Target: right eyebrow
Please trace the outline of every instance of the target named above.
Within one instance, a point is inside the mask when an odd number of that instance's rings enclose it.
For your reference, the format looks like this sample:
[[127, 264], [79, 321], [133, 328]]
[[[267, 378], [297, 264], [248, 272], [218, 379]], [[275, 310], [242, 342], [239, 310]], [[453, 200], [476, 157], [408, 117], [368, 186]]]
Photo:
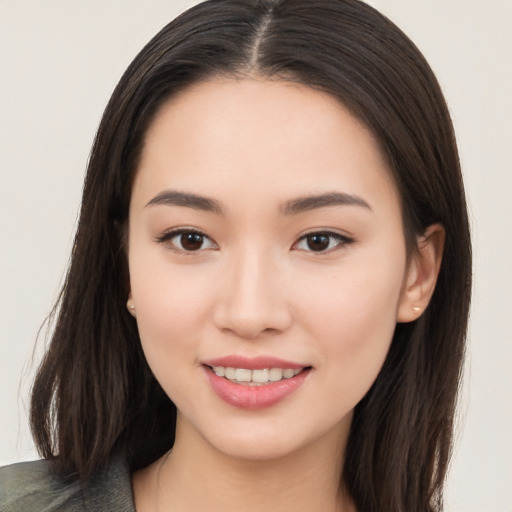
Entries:
[[293, 215], [320, 208], [338, 206], [358, 206], [372, 211], [370, 205], [362, 198], [358, 196], [334, 191], [316, 195], [303, 197], [289, 201], [281, 207], [281, 213], [284, 215]]
[[223, 215], [223, 211], [219, 202], [213, 199], [195, 194], [173, 190], [165, 190], [157, 195], [146, 204], [146, 207], [158, 205], [187, 207], [208, 212], [214, 213], [219, 215]]

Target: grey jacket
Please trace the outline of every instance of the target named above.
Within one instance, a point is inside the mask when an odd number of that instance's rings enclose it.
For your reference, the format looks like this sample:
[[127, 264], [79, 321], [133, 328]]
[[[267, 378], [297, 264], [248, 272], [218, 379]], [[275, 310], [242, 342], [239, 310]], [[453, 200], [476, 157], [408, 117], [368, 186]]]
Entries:
[[74, 483], [70, 484], [51, 472], [51, 462], [44, 460], [20, 463], [0, 468], [0, 512], [135, 512], [130, 474], [123, 459], [115, 459], [102, 473], [92, 480], [85, 483]]

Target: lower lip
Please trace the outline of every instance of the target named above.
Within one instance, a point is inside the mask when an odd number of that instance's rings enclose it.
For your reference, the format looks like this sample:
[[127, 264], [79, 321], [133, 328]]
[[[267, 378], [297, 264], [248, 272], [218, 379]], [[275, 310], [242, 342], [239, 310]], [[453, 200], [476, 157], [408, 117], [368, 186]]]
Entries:
[[306, 369], [294, 377], [275, 382], [254, 386], [234, 383], [223, 377], [217, 376], [209, 367], [205, 367], [213, 391], [224, 401], [230, 405], [235, 407], [252, 410], [262, 409], [274, 405], [287, 397], [300, 387], [310, 372], [310, 369]]

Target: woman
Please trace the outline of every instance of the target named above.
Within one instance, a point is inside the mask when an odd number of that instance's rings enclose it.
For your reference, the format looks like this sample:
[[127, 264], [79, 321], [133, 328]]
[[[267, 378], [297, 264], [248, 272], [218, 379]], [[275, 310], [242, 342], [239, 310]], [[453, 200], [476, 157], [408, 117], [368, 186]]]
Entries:
[[0, 472], [0, 510], [214, 510], [429, 511], [442, 509], [442, 489], [450, 453], [455, 399], [461, 370], [470, 293], [470, 242], [463, 187], [451, 122], [439, 86], [419, 51], [393, 24], [370, 7], [356, 0], [278, 0], [246, 1], [222, 0], [200, 3], [169, 24], [141, 52], [122, 77], [103, 116], [90, 159], [72, 261], [58, 307], [53, 338], [33, 388], [31, 427], [45, 462], [14, 465]]

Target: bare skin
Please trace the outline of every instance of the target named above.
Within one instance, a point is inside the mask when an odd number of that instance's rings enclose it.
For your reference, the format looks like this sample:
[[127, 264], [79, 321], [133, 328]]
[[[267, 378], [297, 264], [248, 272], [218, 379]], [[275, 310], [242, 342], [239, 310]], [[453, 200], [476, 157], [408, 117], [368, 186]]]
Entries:
[[[407, 258], [400, 204], [385, 158], [370, 131], [331, 96], [294, 83], [257, 79], [232, 80], [219, 78], [190, 87], [163, 106], [148, 131], [130, 202], [129, 237], [130, 301], [148, 363], [162, 387], [178, 408], [177, 438], [172, 452], [132, 476], [137, 512], [241, 511], [355, 512], [354, 504], [340, 485], [346, 445], [354, 409], [377, 377], [390, 345], [396, 323], [415, 320], [431, 299], [440, 263], [444, 237], [442, 227], [434, 225], [418, 241], [418, 253]], [[297, 389], [274, 404], [252, 409], [222, 398], [211, 384], [213, 376], [210, 359], [274, 357], [302, 368], [306, 376]]]
[[214, 512], [241, 510], [252, 512], [268, 511], [285, 512], [292, 510], [296, 512], [311, 511], [355, 512], [348, 495], [339, 492], [341, 475], [340, 452], [332, 449], [337, 444], [340, 451], [343, 443], [336, 433], [298, 453], [291, 454], [279, 460], [266, 461], [254, 460], [235, 460], [220, 453], [195, 434], [191, 428], [179, 429], [178, 443], [172, 451], [147, 468], [136, 473], [133, 478], [137, 512], [207, 510]]

